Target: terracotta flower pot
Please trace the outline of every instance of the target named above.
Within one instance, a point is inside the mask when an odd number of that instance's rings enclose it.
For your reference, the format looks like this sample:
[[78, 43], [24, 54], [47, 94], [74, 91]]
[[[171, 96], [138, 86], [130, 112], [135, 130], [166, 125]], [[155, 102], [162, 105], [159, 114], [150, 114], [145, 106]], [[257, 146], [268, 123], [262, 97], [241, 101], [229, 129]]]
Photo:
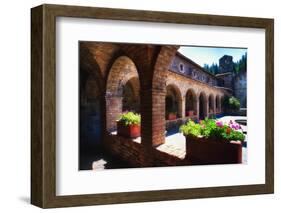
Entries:
[[188, 112], [188, 116], [193, 116], [194, 115], [194, 111], [193, 110], [189, 110]]
[[229, 142], [229, 141], [220, 140], [212, 138], [201, 138], [189, 136], [186, 136], [186, 157], [190, 159], [193, 164], [233, 164], [242, 163], [242, 142], [238, 141]]
[[172, 113], [169, 113], [168, 116], [168, 120], [175, 120], [177, 118], [176, 114]]
[[119, 122], [118, 120], [117, 125], [117, 133], [118, 135], [130, 138], [135, 138], [140, 137], [140, 130], [141, 128], [139, 124], [127, 125], [126, 126], [123, 122]]

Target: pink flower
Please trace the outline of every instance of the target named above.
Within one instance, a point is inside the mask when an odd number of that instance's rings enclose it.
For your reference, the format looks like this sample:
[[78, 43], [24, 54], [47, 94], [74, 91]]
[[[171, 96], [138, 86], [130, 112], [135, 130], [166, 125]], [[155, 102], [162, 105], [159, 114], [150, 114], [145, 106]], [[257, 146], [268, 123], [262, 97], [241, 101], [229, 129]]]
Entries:
[[216, 121], [216, 125], [219, 127], [223, 127], [223, 122], [221, 121]]
[[232, 123], [230, 126], [232, 129], [237, 130], [241, 129], [241, 126], [240, 125], [236, 123]]

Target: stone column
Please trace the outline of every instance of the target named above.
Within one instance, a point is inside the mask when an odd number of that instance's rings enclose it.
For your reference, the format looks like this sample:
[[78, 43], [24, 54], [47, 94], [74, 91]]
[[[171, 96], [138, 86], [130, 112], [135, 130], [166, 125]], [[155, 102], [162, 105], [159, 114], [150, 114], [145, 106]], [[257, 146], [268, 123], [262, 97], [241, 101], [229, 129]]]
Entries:
[[195, 99], [196, 103], [195, 101], [196, 107], [196, 111], [197, 119], [199, 120], [200, 107], [199, 104], [200, 104], [199, 97], [195, 97]]
[[179, 113], [181, 116], [181, 118], [184, 118], [185, 116], [186, 108], [185, 101], [186, 103], [186, 99], [184, 96], [183, 99], [182, 97], [180, 101], [181, 103], [180, 104]]
[[218, 106], [220, 114], [221, 112], [222, 114], [222, 102], [220, 97], [219, 99], [218, 103], [219, 101], [219, 106]]
[[205, 113], [206, 111], [205, 116], [205, 117], [209, 117], [209, 98], [206, 98], [206, 102], [204, 103], [206, 108], [205, 109]]

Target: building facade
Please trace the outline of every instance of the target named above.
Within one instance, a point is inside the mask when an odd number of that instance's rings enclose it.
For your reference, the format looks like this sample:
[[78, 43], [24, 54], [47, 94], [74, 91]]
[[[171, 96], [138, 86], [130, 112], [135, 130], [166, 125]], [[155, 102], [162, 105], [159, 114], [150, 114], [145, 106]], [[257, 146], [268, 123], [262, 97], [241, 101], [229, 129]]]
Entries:
[[[165, 137], [169, 128], [179, 125], [190, 119], [199, 120], [222, 113], [222, 101], [224, 97], [232, 94], [233, 87], [229, 88], [225, 78], [211, 74], [194, 62], [177, 51], [180, 46], [105, 43], [93, 42], [80, 42], [79, 46], [80, 68], [79, 66], [80, 86], [80, 147], [85, 143], [97, 145], [101, 144], [116, 155], [127, 150], [121, 145], [128, 142], [120, 142], [120, 138], [111, 134], [116, 130], [116, 121], [123, 112], [128, 110], [137, 112], [141, 114], [141, 138], [140, 145], [130, 144], [131, 148], [129, 156], [135, 160], [129, 160], [141, 166], [148, 166], [153, 164], [155, 156], [164, 157], [158, 153], [151, 155], [159, 145], [165, 143]], [[169, 121], [169, 113], [175, 113], [177, 118]], [[132, 156], [132, 149], [139, 153]], [[221, 84], [222, 78], [226, 84]]]

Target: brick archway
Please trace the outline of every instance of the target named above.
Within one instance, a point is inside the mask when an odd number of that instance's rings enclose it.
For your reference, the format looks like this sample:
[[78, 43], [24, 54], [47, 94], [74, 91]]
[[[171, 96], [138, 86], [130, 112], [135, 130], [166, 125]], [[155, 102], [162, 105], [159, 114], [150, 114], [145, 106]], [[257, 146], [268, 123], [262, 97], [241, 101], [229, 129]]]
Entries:
[[221, 111], [221, 102], [220, 104], [221, 101], [219, 95], [216, 95], [216, 113], [220, 113]]
[[214, 95], [212, 94], [210, 94], [208, 100], [208, 112], [210, 116], [214, 115], [215, 111], [215, 102]]
[[225, 106], [224, 108], [225, 103], [224, 103], [226, 98], [227, 97], [223, 95], [221, 96], [220, 97], [220, 107], [222, 114], [225, 110]]
[[106, 129], [111, 132], [116, 130], [116, 121], [122, 113], [122, 107], [123, 91], [124, 87], [129, 80], [133, 78], [137, 79], [139, 82], [138, 72], [135, 64], [129, 57], [125, 56], [119, 56], [114, 62], [111, 67], [109, 71], [108, 77], [106, 83], [105, 100], [106, 98]]
[[173, 112], [177, 113], [177, 117], [182, 117], [183, 112], [182, 111], [182, 104], [183, 100], [182, 99], [182, 95], [180, 89], [174, 84], [168, 84], [166, 88], [165, 108], [166, 116], [166, 118], [169, 112]]
[[124, 84], [123, 89], [123, 93], [122, 98], [123, 96], [122, 103], [122, 111], [131, 111], [135, 112], [140, 113], [140, 89], [139, 80], [137, 76], [133, 76], [135, 77], [132, 77]]
[[190, 89], [187, 90], [185, 98], [185, 110], [186, 112], [191, 111], [193, 111], [193, 114], [196, 115], [198, 114], [197, 109], [197, 99], [196, 94], [194, 90], [190, 88]]
[[80, 43], [79, 50], [79, 65], [80, 73], [79, 78], [80, 84], [80, 89], [81, 91], [86, 84], [86, 82], [89, 76], [93, 76], [96, 80], [96, 84], [97, 84], [101, 93], [104, 91], [104, 79], [101, 68], [100, 64], [97, 62], [87, 47], [81, 44]]
[[101, 146], [101, 127], [102, 129], [101, 120], [101, 90], [98, 85], [99, 85], [94, 75], [89, 75], [85, 83], [83, 88], [81, 88], [80, 93], [79, 120], [80, 130], [79, 134], [80, 146], [82, 149], [85, 144], [88, 148], [91, 147]]
[[204, 92], [200, 92], [199, 97], [198, 95], [199, 106], [199, 110], [198, 115], [200, 120], [205, 119], [206, 116], [207, 118], [208, 114], [208, 102], [206, 94]]
[[91, 168], [91, 163], [87, 157], [92, 150], [96, 151], [101, 150], [104, 144], [103, 132], [104, 120], [102, 119], [103, 111], [103, 104], [102, 99], [103, 92], [102, 83], [101, 79], [97, 77], [97, 71], [94, 66], [93, 69], [89, 71], [86, 71], [80, 68], [79, 85], [79, 169], [83, 170], [86, 169]]

